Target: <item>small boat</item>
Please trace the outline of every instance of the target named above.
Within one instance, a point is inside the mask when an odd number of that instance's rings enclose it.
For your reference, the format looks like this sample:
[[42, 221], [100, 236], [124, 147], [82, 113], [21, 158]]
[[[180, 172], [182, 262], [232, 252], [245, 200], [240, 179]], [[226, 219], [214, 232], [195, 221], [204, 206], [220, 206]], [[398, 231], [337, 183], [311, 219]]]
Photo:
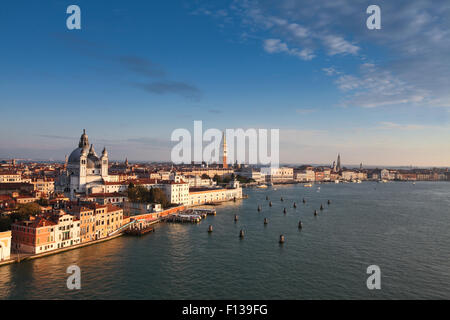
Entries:
[[257, 188], [268, 188], [268, 186], [266, 185], [258, 185]]
[[310, 182], [309, 184], [305, 184], [304, 187], [312, 187], [312, 185]]

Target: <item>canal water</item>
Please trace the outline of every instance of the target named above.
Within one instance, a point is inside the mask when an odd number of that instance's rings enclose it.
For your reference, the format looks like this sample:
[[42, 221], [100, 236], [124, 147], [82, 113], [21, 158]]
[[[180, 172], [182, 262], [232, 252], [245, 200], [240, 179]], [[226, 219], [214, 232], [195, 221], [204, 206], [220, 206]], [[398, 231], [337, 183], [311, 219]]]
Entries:
[[[217, 216], [209, 216], [199, 224], [159, 224], [155, 232], [141, 237], [122, 237], [96, 245], [18, 264], [0, 267], [0, 299], [432, 299], [450, 299], [450, 183], [426, 182], [409, 183], [405, 182], [381, 183], [366, 182], [359, 184], [322, 184], [307, 188], [300, 185], [277, 186], [266, 189], [243, 189], [250, 198], [217, 206]], [[66, 286], [66, 267], [76, 264], [81, 268], [81, 290], [68, 290]], [[368, 290], [366, 285], [368, 265], [378, 265], [381, 270], [381, 290]], [[285, 243], [280, 245], [278, 241], [281, 233], [285, 236]], [[246, 236], [241, 240], [238, 233], [243, 228]], [[266, 195], [270, 196], [273, 206], [269, 207]], [[299, 219], [303, 224], [303, 230], [298, 229]], [[213, 225], [213, 233], [208, 233], [208, 226]], [[265, 227], [263, 218], [268, 218], [269, 222]], [[238, 222], [234, 222], [235, 213], [239, 216]], [[261, 212], [257, 211], [258, 204], [262, 206]], [[323, 203], [324, 211], [318, 210]], [[316, 208], [318, 216], [312, 215]], [[297, 208], [292, 208], [295, 200]]]

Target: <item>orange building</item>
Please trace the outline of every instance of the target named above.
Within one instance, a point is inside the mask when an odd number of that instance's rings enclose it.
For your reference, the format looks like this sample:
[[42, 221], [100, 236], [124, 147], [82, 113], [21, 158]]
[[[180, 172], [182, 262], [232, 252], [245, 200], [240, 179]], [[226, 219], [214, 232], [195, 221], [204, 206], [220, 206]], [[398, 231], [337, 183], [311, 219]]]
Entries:
[[16, 222], [11, 226], [12, 236], [12, 252], [22, 252], [35, 254], [57, 249], [54, 234], [57, 223], [49, 219], [43, 217], [39, 217], [34, 220]]
[[80, 222], [80, 239], [81, 243], [87, 242], [95, 240], [95, 218], [94, 209], [89, 208], [81, 206], [76, 206], [69, 209], [67, 211], [77, 217]]

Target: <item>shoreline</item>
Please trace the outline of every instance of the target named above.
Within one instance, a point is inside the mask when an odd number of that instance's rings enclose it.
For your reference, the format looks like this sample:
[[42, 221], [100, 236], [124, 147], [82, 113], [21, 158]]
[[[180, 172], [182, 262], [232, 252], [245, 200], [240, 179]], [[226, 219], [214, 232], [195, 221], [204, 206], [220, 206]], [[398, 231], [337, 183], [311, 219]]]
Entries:
[[23, 258], [19, 257], [0, 262], [0, 267], [16, 263], [20, 263], [24, 261], [32, 260], [48, 256], [65, 252], [72, 250], [81, 248], [97, 244], [114, 239], [120, 237], [124, 235], [124, 233], [119, 233], [119, 234], [92, 241], [64, 248], [62, 248], [42, 253], [36, 254], [24, 254]]

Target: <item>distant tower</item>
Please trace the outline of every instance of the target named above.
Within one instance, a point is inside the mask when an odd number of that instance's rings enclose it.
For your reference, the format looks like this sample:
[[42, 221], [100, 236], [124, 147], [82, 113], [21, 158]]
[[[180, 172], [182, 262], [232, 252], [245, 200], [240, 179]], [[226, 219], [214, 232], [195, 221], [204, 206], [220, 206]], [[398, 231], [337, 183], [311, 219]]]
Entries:
[[360, 164], [360, 170], [362, 170], [362, 166], [363, 166], [361, 162]]
[[338, 172], [341, 171], [341, 163], [340, 154], [338, 154], [337, 160], [336, 169]]
[[128, 167], [129, 165], [127, 157], [125, 161], [125, 166]]
[[227, 148], [225, 132], [223, 132], [223, 155], [222, 160], [223, 168], [228, 168], [227, 159]]
[[333, 161], [332, 168], [333, 168], [333, 172], [336, 172], [336, 161]]
[[106, 148], [105, 146], [102, 152], [102, 155], [100, 159], [101, 163], [101, 175], [103, 179], [108, 179], [108, 154], [106, 150]]

